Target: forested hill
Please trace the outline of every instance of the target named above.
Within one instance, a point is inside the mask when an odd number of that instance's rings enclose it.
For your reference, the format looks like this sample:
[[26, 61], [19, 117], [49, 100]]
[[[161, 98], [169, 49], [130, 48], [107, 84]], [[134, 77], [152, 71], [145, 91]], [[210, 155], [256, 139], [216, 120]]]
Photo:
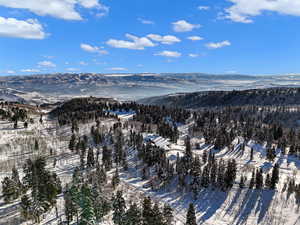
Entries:
[[145, 104], [159, 105], [163, 105], [171, 107], [180, 107], [184, 108], [195, 109], [203, 107], [211, 107], [234, 106], [254, 105], [263, 106], [277, 106], [300, 105], [300, 88], [269, 88], [267, 89], [256, 89], [237, 91], [211, 91], [188, 93], [181, 93], [170, 95], [160, 96], [156, 97], [152, 97], [139, 100], [138, 103]]

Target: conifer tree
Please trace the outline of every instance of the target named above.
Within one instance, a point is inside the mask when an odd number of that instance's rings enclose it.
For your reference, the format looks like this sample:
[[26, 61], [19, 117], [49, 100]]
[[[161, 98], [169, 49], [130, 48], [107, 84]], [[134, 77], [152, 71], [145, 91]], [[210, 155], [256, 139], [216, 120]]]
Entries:
[[245, 177], [242, 175], [241, 174], [239, 186], [242, 190], [245, 186]]
[[89, 148], [87, 156], [87, 167], [90, 168], [94, 167], [95, 165], [94, 153], [92, 148]]
[[266, 177], [265, 182], [265, 186], [267, 189], [271, 188], [271, 179], [269, 174], [267, 174]]
[[123, 225], [123, 224], [125, 220], [125, 216], [126, 208], [125, 199], [123, 198], [123, 194], [121, 191], [117, 191], [116, 196], [113, 196], [112, 199], [113, 216], [113, 220], [115, 224], [119, 225]]
[[279, 165], [277, 164], [276, 163], [273, 167], [271, 178], [270, 187], [271, 189], [275, 189], [277, 184], [279, 181]]
[[113, 188], [116, 188], [118, 185], [120, 181], [118, 168], [116, 168], [115, 172], [112, 179], [112, 184]]
[[172, 225], [174, 219], [173, 214], [173, 209], [169, 206], [171, 205], [165, 204], [163, 210], [164, 219], [164, 223], [167, 225]]
[[190, 138], [188, 135], [185, 141], [185, 153], [188, 159], [192, 159], [192, 152]]
[[3, 198], [6, 204], [14, 200], [18, 197], [18, 188], [13, 181], [9, 177], [5, 177], [2, 182], [2, 192]]
[[75, 143], [76, 145], [75, 140], [76, 142], [76, 137], [74, 133], [73, 133], [70, 140], [69, 144], [68, 148], [69, 146], [69, 149], [73, 152], [75, 148]]
[[255, 184], [255, 171], [253, 168], [253, 170], [250, 182], [249, 187], [249, 189], [253, 189], [253, 188]]
[[91, 189], [85, 184], [84, 184], [81, 189], [80, 207], [81, 209], [79, 225], [92, 225], [96, 224], [96, 219], [94, 209], [92, 204], [91, 193]]
[[143, 221], [143, 225], [152, 225], [153, 217], [152, 219], [153, 215], [152, 206], [152, 202], [150, 197], [146, 197], [143, 199], [142, 206], [142, 213]]
[[263, 185], [263, 174], [262, 169], [258, 169], [256, 173], [256, 189], [262, 189]]
[[185, 225], [197, 225], [196, 218], [195, 209], [193, 204], [191, 203], [189, 206], [188, 213], [187, 211], [186, 221]]
[[28, 196], [25, 193], [21, 199], [20, 207], [20, 211], [22, 216], [25, 220], [28, 220], [29, 219], [31, 215], [30, 214], [31, 202]]
[[134, 204], [131, 204], [128, 210], [126, 211], [124, 225], [142, 225], [142, 217], [141, 212], [136, 203], [132, 203]]

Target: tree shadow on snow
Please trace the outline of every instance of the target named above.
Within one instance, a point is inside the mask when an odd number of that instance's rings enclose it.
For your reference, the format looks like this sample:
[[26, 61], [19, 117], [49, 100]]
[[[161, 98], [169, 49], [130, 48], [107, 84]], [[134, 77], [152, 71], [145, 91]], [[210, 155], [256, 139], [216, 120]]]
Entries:
[[259, 224], [262, 221], [266, 214], [270, 206], [272, 201], [275, 194], [275, 191], [273, 190], [263, 190], [261, 193], [261, 195], [256, 209], [256, 213], [259, 212], [258, 221]]
[[270, 207], [275, 191], [273, 190], [250, 190], [252, 189], [248, 190], [244, 197], [243, 201], [241, 205], [239, 213], [236, 215], [235, 220], [238, 220], [236, 224], [242, 224], [246, 222], [248, 218], [255, 206], [256, 206], [255, 213], [255, 214], [259, 213], [258, 217], [258, 221], [257, 224], [258, 224], [262, 221]]
[[197, 212], [206, 212], [201, 216], [200, 221], [202, 221], [203, 222], [209, 219], [213, 216], [214, 216], [216, 212], [223, 204], [227, 198], [228, 197], [228, 193], [227, 192], [215, 191], [208, 189], [200, 192], [198, 196], [198, 200], [195, 206]]

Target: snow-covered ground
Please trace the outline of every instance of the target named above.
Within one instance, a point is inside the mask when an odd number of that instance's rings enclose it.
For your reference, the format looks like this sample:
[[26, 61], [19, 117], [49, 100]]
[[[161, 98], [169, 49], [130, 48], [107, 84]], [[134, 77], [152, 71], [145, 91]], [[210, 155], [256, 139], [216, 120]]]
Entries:
[[[138, 200], [145, 196], [150, 196], [155, 201], [170, 204], [174, 211], [176, 225], [184, 225], [186, 213], [189, 203], [194, 203], [196, 208], [198, 223], [206, 225], [236, 225], [245, 224], [252, 225], [256, 224], [265, 225], [295, 225], [300, 224], [299, 210], [293, 194], [288, 199], [286, 192], [282, 191], [285, 183], [289, 178], [294, 177], [296, 181], [300, 180], [298, 171], [300, 167], [299, 159], [278, 153], [273, 163], [265, 160], [265, 147], [252, 141], [247, 142], [244, 152], [240, 148], [244, 141], [242, 137], [237, 137], [233, 143], [234, 148], [230, 150], [226, 148], [216, 153], [216, 158], [228, 159], [232, 158], [236, 159], [238, 170], [237, 182], [241, 174], [246, 175], [250, 180], [252, 168], [262, 168], [265, 173], [269, 171], [276, 162], [280, 165], [280, 182], [276, 191], [264, 190], [239, 189], [237, 184], [228, 192], [222, 192], [216, 189], [202, 189], [195, 200], [192, 194], [179, 191], [171, 187], [167, 189], [153, 190], [147, 185], [149, 181], [141, 179], [139, 168], [136, 164], [134, 149], [128, 147], [129, 172], [121, 171], [121, 182], [119, 189], [123, 190], [127, 200], [132, 199]], [[0, 180], [9, 175], [13, 165], [17, 166], [22, 177], [22, 171], [21, 166], [26, 159], [38, 153], [47, 156], [48, 168], [58, 174], [64, 185], [70, 181], [74, 168], [79, 165], [79, 157], [68, 150], [68, 144], [71, 134], [71, 128], [67, 126], [59, 127], [56, 122], [45, 118], [43, 123], [39, 124], [39, 117], [35, 116], [35, 124], [29, 124], [29, 128], [13, 129], [13, 124], [6, 121], [0, 121]], [[164, 147], [171, 162], [175, 162], [178, 153], [181, 157], [185, 152], [184, 139], [192, 123], [178, 128], [180, 132], [180, 138], [177, 144], [172, 144], [160, 137], [155, 136], [153, 140], [164, 144], [159, 147]], [[33, 223], [20, 220], [18, 209], [18, 201], [5, 205], [0, 199], [0, 224], [31, 224]], [[43, 219], [41, 224], [57, 224], [59, 220], [64, 218], [63, 198], [61, 194], [58, 199], [58, 218], [53, 208]], [[193, 153], [202, 156], [203, 152], [213, 148], [213, 146], [204, 144], [204, 139], [195, 139], [191, 141], [200, 144], [200, 149], [193, 148]], [[118, 120], [112, 119], [102, 119], [101, 126], [108, 130]], [[80, 135], [89, 134], [93, 123], [80, 125]], [[39, 140], [41, 150], [37, 153], [32, 148], [35, 139]], [[103, 225], [113, 224], [109, 214], [107, 220]], [[252, 162], [250, 158], [251, 146], [254, 150], [254, 156]], [[123, 134], [128, 135], [128, 130], [124, 130]], [[57, 161], [53, 168], [54, 157]], [[113, 175], [113, 169], [108, 175]], [[51, 156], [50, 149], [54, 150]], [[145, 137], [150, 135], [145, 133]]]

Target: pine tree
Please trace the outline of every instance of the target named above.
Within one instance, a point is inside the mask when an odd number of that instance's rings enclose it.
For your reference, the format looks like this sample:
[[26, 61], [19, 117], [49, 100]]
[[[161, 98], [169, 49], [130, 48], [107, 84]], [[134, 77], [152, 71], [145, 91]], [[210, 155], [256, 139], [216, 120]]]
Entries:
[[192, 159], [192, 155], [193, 157], [192, 152], [190, 139], [189, 135], [186, 139], [185, 144], [185, 153], [187, 157], [187, 158]]
[[206, 165], [203, 170], [202, 176], [201, 185], [206, 188], [209, 186], [210, 180], [209, 166], [207, 165]]
[[265, 186], [267, 189], [271, 188], [271, 179], [269, 174], [267, 174], [266, 177], [265, 182]]
[[104, 146], [103, 149], [103, 151], [102, 160], [106, 170], [108, 171], [111, 170], [112, 166], [112, 154], [111, 150], [106, 147], [108, 146]]
[[142, 203], [142, 213], [143, 221], [143, 225], [152, 225], [153, 217], [152, 219], [153, 215], [152, 206], [152, 202], [150, 197], [145, 197]]
[[142, 225], [142, 217], [141, 212], [136, 203], [132, 203], [134, 204], [131, 204], [128, 210], [126, 211], [124, 225]]
[[153, 218], [152, 225], [164, 225], [164, 220], [163, 215], [159, 207], [158, 203], [155, 203], [153, 209], [152, 208], [153, 213], [153, 217], [151, 218]]
[[187, 211], [186, 221], [185, 225], [197, 225], [196, 218], [195, 209], [193, 204], [191, 203], [189, 206], [188, 213]]
[[252, 146], [251, 148], [250, 157], [250, 161], [253, 161], [254, 150]]
[[207, 151], [205, 150], [202, 155], [202, 158], [203, 164], [206, 164], [208, 155], [207, 156]]
[[64, 194], [64, 199], [65, 213], [68, 225], [72, 222], [73, 218], [76, 216], [77, 212], [77, 207], [75, 203], [72, 199], [72, 196], [70, 191], [67, 186], [66, 188], [66, 192]]
[[225, 181], [225, 186], [227, 189], [232, 187], [234, 183], [236, 176], [236, 163], [234, 159], [230, 160], [229, 160], [227, 164], [227, 168], [225, 172], [224, 183]]
[[12, 170], [12, 175], [11, 179], [14, 183], [14, 184], [17, 188], [17, 196], [19, 197], [24, 190], [23, 184], [21, 182], [19, 176], [18, 169], [17, 171], [16, 167], [13, 167]]
[[256, 189], [262, 189], [263, 187], [263, 174], [262, 169], [258, 169], [260, 170], [257, 170], [256, 175]]
[[80, 207], [81, 209], [79, 225], [92, 225], [96, 224], [96, 219], [94, 209], [92, 205], [91, 192], [91, 190], [87, 185], [83, 185], [81, 189]]
[[75, 134], [73, 133], [70, 140], [69, 145], [69, 149], [73, 152], [75, 148], [75, 144], [76, 138]]
[[112, 179], [112, 185], [114, 189], [117, 187], [120, 181], [118, 168], [116, 168], [115, 172]]
[[277, 164], [276, 163], [273, 167], [271, 178], [270, 187], [271, 189], [275, 189], [277, 184], [279, 181], [279, 165]]
[[122, 225], [123, 224], [125, 220], [125, 216], [126, 208], [125, 199], [123, 198], [123, 194], [121, 191], [117, 191], [116, 196], [113, 196], [112, 201], [113, 215], [113, 219], [114, 223], [118, 225]]
[[2, 193], [5, 203], [8, 203], [14, 200], [18, 197], [18, 188], [13, 181], [13, 180], [8, 177], [5, 177], [2, 182]]
[[22, 216], [25, 220], [28, 220], [30, 217], [31, 216], [30, 213], [31, 204], [32, 204], [28, 196], [25, 194], [21, 199], [20, 207], [20, 211]]
[[165, 204], [163, 210], [164, 219], [164, 223], [167, 225], [172, 225], [172, 223], [174, 219], [173, 214], [173, 209], [169, 206], [171, 205]]
[[89, 148], [87, 158], [87, 167], [90, 168], [94, 167], [95, 166], [95, 162], [93, 150], [92, 148]]
[[94, 209], [95, 214], [97, 221], [101, 221], [104, 216], [110, 211], [110, 205], [108, 201], [103, 197], [103, 193], [102, 193], [100, 188], [94, 186], [92, 190], [93, 207]]
[[40, 150], [39, 149], [39, 144], [38, 140], [35, 140], [34, 149], [36, 151]]
[[239, 186], [242, 190], [245, 186], [245, 177], [242, 175], [241, 174]]

